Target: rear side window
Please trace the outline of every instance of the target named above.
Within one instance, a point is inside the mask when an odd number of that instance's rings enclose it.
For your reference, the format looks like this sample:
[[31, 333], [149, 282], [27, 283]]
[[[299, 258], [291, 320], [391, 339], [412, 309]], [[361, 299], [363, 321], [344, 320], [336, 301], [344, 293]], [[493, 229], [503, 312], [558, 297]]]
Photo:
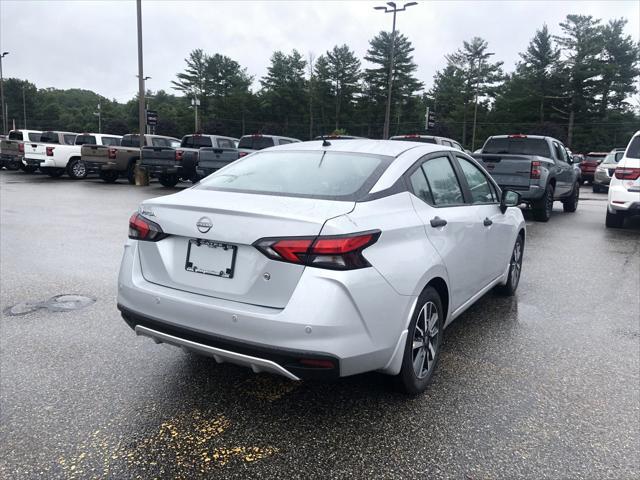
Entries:
[[63, 136], [63, 140], [65, 145], [74, 145], [77, 135], [73, 134], [64, 134]]
[[96, 137], [91, 135], [78, 135], [75, 140], [75, 145], [79, 145], [90, 144], [95, 145], [96, 143]]
[[490, 138], [486, 143], [482, 151], [483, 154], [503, 154], [526, 155], [533, 155], [551, 158], [551, 154], [548, 143], [545, 139], [515, 137], [513, 138]]
[[448, 157], [438, 157], [427, 161], [423, 164], [422, 168], [424, 172], [433, 197], [433, 201], [436, 206], [444, 206], [465, 204], [460, 185]]
[[427, 203], [433, 206], [433, 199], [424, 173], [422, 168], [418, 168], [410, 177], [410, 181], [412, 189], [415, 195]]
[[28, 133], [29, 141], [34, 142], [39, 142], [41, 137], [41, 134], [39, 133]]
[[220, 148], [235, 148], [235, 144], [232, 140], [219, 138], [218, 140], [217, 138], [217, 147]]
[[59, 138], [57, 133], [55, 132], [47, 131], [49, 132], [43, 132], [41, 135], [41, 142], [45, 143], [58, 144], [59, 142]]
[[254, 136], [245, 136], [240, 139], [238, 147], [239, 148], [258, 150], [274, 146], [274, 140], [272, 137]]
[[462, 170], [465, 177], [471, 193], [471, 199], [473, 204], [477, 204], [492, 203], [497, 201], [489, 181], [484, 173], [476, 166], [464, 158], [457, 157]]
[[120, 144], [120, 138], [116, 137], [102, 137], [102, 145], [109, 146], [119, 146]]
[[212, 143], [211, 138], [207, 136], [195, 135], [185, 136], [182, 141], [181, 147], [189, 148], [213, 147]]
[[140, 137], [139, 135], [126, 135], [122, 138], [121, 142], [121, 146], [126, 147], [139, 147]]
[[632, 158], [636, 159], [640, 158], [640, 136], [635, 136], [631, 141], [628, 147], [627, 146], [626, 157], [628, 158]]
[[8, 139], [11, 140], [23, 140], [23, 133], [19, 131], [11, 131], [10, 133], [9, 131]]
[[220, 172], [210, 175], [194, 188], [236, 191], [260, 194], [273, 194], [281, 196], [292, 196], [336, 200], [354, 201], [366, 194], [391, 162], [394, 157], [352, 153], [312, 151], [267, 151], [250, 156], [231, 164]]

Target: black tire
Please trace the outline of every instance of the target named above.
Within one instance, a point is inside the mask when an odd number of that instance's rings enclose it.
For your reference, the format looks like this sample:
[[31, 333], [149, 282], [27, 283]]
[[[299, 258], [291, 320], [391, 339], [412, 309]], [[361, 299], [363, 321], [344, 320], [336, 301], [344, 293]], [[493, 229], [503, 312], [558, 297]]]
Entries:
[[554, 200], [554, 186], [550, 183], [546, 188], [542, 198], [536, 202], [533, 206], [533, 216], [536, 221], [547, 222], [550, 218], [552, 213]]
[[85, 164], [79, 158], [75, 158], [70, 160], [67, 166], [67, 172], [70, 178], [76, 180], [83, 179], [87, 177], [87, 172]]
[[22, 163], [17, 161], [10, 161], [4, 165], [7, 170], [14, 171], [19, 170], [21, 167]]
[[119, 172], [111, 170], [102, 170], [99, 175], [102, 180], [107, 183], [112, 184], [116, 182], [118, 180], [119, 176]]
[[47, 167], [41, 168], [41, 170], [46, 174], [52, 178], [58, 178], [62, 176], [65, 172], [65, 169], [61, 168]]
[[159, 177], [159, 182], [165, 187], [172, 188], [170, 187], [175, 187], [179, 181], [179, 179], [178, 175], [174, 174], [161, 174]]
[[521, 234], [517, 238], [510, 259], [509, 268], [509, 272], [506, 284], [504, 285], [498, 285], [495, 289], [496, 292], [504, 296], [513, 296], [517, 289], [521, 275], [523, 255], [524, 255], [524, 240]]
[[131, 160], [127, 168], [126, 175], [128, 183], [132, 185], [135, 185], [135, 178], [136, 160]]
[[[428, 286], [419, 296], [415, 311], [409, 326], [401, 370], [397, 377], [399, 387], [407, 394], [416, 395], [425, 391], [431, 379], [439, 358], [443, 336], [444, 314], [440, 296], [434, 288]], [[419, 334], [422, 330], [429, 331], [429, 335]], [[437, 316], [434, 320], [430, 315], [434, 310]], [[418, 345], [421, 341], [423, 345]], [[425, 370], [425, 361], [427, 366]]]
[[625, 215], [618, 212], [611, 213], [607, 210], [605, 224], [607, 228], [622, 228], [624, 225], [624, 221]]
[[576, 211], [578, 206], [579, 198], [579, 194], [580, 188], [578, 183], [576, 183], [572, 192], [570, 196], [565, 200], [563, 200], [563, 211], [565, 212], [572, 213]]
[[38, 170], [38, 166], [32, 165], [22, 165], [21, 168], [24, 172], [28, 174], [32, 174], [36, 172]]

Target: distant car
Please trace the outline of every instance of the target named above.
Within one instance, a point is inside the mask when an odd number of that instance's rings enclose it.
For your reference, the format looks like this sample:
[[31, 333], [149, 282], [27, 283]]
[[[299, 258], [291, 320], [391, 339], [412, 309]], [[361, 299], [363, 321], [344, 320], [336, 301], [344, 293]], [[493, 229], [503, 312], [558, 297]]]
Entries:
[[640, 215], [640, 131], [637, 131], [632, 138], [627, 147], [623, 156], [618, 163], [613, 176], [610, 182], [608, 196], [606, 218], [605, 225], [609, 228], [619, 228], [623, 227], [625, 218], [631, 216]]
[[594, 179], [595, 171], [597, 167], [604, 159], [607, 155], [607, 152], [590, 152], [585, 155], [583, 160], [580, 164], [581, 174], [581, 178], [583, 182], [585, 181], [590, 184], [592, 184]]
[[137, 334], [213, 357], [218, 362], [238, 363], [255, 371], [279, 374], [291, 380], [344, 377], [370, 371], [394, 375], [408, 394], [424, 392], [439, 360], [444, 328], [495, 286], [502, 295], [513, 295], [518, 287], [525, 243], [525, 224], [516, 191], [501, 191], [485, 170], [467, 154], [436, 145], [374, 140], [343, 140], [328, 146], [313, 141], [276, 147], [247, 156], [210, 175], [192, 188], [143, 202], [131, 218], [118, 281], [118, 307], [125, 321]]
[[607, 190], [616, 167], [618, 163], [623, 156], [626, 148], [616, 148], [611, 151], [597, 167], [594, 174], [594, 179], [592, 187], [594, 193], [598, 193]]
[[410, 141], [424, 143], [428, 143], [451, 147], [461, 151], [465, 151], [465, 149], [456, 141], [449, 138], [437, 136], [416, 134], [408, 134], [404, 135], [399, 135], [390, 137], [390, 140], [403, 141]]
[[41, 131], [33, 130], [14, 130], [10, 131], [8, 135], [0, 140], [0, 168], [4, 167], [10, 170], [17, 170], [21, 168], [28, 173], [32, 173], [36, 171], [38, 167], [32, 167], [26, 166], [23, 162], [25, 149], [30, 149], [32, 144], [33, 145], [40, 141]]
[[256, 151], [275, 146], [301, 142], [299, 139], [274, 135], [253, 134], [251, 135], [246, 135], [241, 137], [238, 145], [239, 157], [243, 157]]

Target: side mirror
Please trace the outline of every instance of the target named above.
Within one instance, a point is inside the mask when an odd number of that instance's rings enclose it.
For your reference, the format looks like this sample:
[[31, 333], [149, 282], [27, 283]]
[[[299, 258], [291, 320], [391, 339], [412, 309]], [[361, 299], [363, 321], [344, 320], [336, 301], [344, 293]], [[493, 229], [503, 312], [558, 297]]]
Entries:
[[508, 207], [517, 207], [521, 202], [521, 195], [515, 191], [509, 190], [503, 190], [502, 193], [500, 205], [501, 212], [504, 214]]

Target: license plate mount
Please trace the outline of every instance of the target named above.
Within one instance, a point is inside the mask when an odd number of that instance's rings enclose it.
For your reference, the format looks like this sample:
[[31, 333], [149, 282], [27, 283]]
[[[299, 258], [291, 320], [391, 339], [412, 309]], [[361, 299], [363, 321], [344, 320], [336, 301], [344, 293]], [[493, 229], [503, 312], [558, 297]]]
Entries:
[[188, 243], [185, 266], [185, 270], [195, 273], [230, 279], [233, 278], [237, 251], [237, 246], [209, 240], [201, 239], [190, 239]]

